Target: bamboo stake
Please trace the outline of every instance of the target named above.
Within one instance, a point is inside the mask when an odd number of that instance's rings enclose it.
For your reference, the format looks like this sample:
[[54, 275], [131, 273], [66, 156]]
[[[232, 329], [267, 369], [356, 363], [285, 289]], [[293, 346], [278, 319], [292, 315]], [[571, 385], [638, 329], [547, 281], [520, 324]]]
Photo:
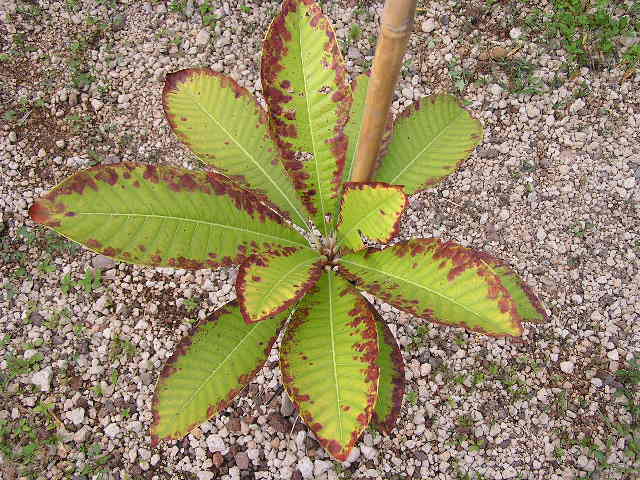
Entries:
[[387, 121], [388, 116], [407, 45], [413, 29], [417, 0], [386, 0], [381, 19], [379, 31], [379, 39], [374, 60], [373, 70], [365, 103], [365, 108], [357, 156], [355, 160], [351, 181], [356, 182], [365, 182], [369, 180], [375, 167], [375, 162], [379, 152]]

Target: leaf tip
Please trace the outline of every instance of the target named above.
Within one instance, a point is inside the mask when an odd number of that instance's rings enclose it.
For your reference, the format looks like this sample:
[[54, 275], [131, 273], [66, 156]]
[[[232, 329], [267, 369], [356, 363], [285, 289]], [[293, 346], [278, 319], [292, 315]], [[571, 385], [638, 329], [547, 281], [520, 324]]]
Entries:
[[45, 206], [42, 200], [37, 200], [29, 209], [28, 214], [32, 220], [39, 224], [45, 225], [51, 218], [50, 214], [50, 210]]

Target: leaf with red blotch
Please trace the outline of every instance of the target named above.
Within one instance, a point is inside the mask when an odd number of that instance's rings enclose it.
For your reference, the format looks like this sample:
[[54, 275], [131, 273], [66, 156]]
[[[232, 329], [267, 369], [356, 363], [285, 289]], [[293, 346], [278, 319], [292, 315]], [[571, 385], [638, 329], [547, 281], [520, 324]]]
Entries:
[[374, 315], [367, 301], [347, 282], [330, 270], [320, 280], [313, 291], [301, 301], [287, 329], [282, 343], [280, 359], [283, 381], [290, 397], [299, 410], [301, 416], [324, 448], [335, 459], [345, 461], [361, 435], [370, 422], [377, 398], [379, 376], [377, 335]]
[[283, 212], [287, 212], [290, 220], [306, 229], [308, 219], [303, 207], [282, 164], [279, 152], [270, 132], [267, 112], [258, 104], [254, 95], [227, 76], [205, 68], [179, 70], [167, 75], [163, 95], [163, 104], [167, 120], [178, 138], [186, 145], [203, 161], [241, 185], [252, 190], [261, 201], [272, 202]]
[[284, 0], [281, 10], [272, 23], [264, 40], [261, 68], [263, 93], [269, 108], [272, 130], [284, 159], [284, 164], [294, 182], [294, 186], [323, 234], [329, 234], [330, 226], [334, 222], [343, 175], [348, 141], [344, 133], [352, 98], [348, 74], [331, 23], [314, 0]]
[[197, 172], [169, 166], [156, 166], [148, 164], [123, 163], [91, 168], [69, 177], [37, 201], [30, 209], [31, 219], [99, 253], [128, 263], [189, 269], [215, 268], [239, 263], [254, 253], [265, 250], [282, 251], [309, 249], [307, 240], [289, 227], [275, 210], [275, 206], [265, 206], [251, 193], [239, 187], [227, 178], [215, 173]]
[[236, 291], [244, 319], [249, 323], [261, 321], [289, 308], [314, 286], [322, 273], [324, 260], [319, 253], [309, 249], [302, 249], [294, 251], [284, 251], [266, 252], [253, 255], [241, 265], [236, 282]]
[[290, 312], [285, 312], [259, 323], [250, 325], [243, 321], [238, 305], [234, 302], [216, 311], [209, 319], [199, 324], [181, 341], [172, 357], [167, 361], [160, 375], [152, 402], [153, 422], [151, 429], [152, 442], [155, 446], [160, 440], [180, 439], [196, 427], [229, 406], [231, 402], [256, 375], [266, 362], [272, 347]]
[[342, 257], [339, 262], [340, 272], [360, 288], [402, 310], [434, 322], [461, 327], [498, 337], [507, 336], [520, 336], [522, 332], [521, 322], [546, 317], [541, 304], [521, 281], [514, 281], [514, 274], [505, 270], [504, 263], [484, 253], [433, 238], [406, 241], [381, 250], [369, 249]]

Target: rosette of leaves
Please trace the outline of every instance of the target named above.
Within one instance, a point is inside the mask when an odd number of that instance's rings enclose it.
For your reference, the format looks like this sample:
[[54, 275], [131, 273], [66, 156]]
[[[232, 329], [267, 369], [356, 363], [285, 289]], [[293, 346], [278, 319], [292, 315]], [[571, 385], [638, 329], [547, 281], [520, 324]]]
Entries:
[[408, 196], [449, 176], [482, 139], [481, 125], [451, 97], [442, 94], [416, 101], [395, 119], [374, 182], [348, 183], [358, 148], [368, 77], [363, 75], [351, 83], [331, 25], [314, 0], [285, 0], [264, 41], [261, 71], [265, 110], [251, 93], [226, 76], [206, 69], [188, 69], [167, 75], [163, 96], [166, 117], [177, 137], [211, 168], [201, 171], [139, 163], [125, 163], [95, 167], [72, 175], [36, 202], [30, 210], [31, 218], [96, 252], [133, 264], [194, 269], [240, 265], [236, 283], [237, 300], [219, 309], [211, 318], [200, 323], [182, 340], [160, 374], [153, 402], [152, 441], [183, 438], [194, 427], [225, 409], [264, 365], [276, 340], [281, 333], [280, 365], [285, 388], [306, 423], [333, 458], [344, 461], [369, 423], [388, 433], [393, 427], [403, 402], [404, 374], [402, 355], [393, 333], [360, 291], [365, 291], [416, 317], [416, 322], [432, 322], [461, 327], [497, 337], [522, 335], [522, 321], [539, 322], [546, 316], [537, 298], [505, 263], [486, 254], [434, 238], [402, 241], [385, 248], [367, 248], [368, 242], [387, 244], [397, 235]]

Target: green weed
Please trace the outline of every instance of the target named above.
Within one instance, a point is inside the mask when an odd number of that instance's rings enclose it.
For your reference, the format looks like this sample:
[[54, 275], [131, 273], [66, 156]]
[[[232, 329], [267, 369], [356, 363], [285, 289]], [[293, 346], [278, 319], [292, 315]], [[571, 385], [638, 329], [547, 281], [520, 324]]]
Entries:
[[349, 37], [350, 41], [354, 43], [358, 41], [361, 37], [362, 33], [362, 28], [357, 24], [353, 24], [350, 29], [349, 32]]
[[[573, 61], [581, 66], [591, 66], [602, 64], [605, 59], [615, 57], [619, 51], [615, 41], [620, 37], [626, 35], [633, 35], [637, 33], [638, 21], [637, 2], [632, 6], [628, 8], [625, 15], [615, 18], [614, 10], [620, 7], [620, 3], [607, 0], [599, 0], [595, 2], [586, 2], [582, 0], [552, 0], [553, 12], [545, 23], [548, 36], [559, 37], [563, 47], [568, 53]], [[639, 48], [628, 53], [624, 61], [630, 63], [637, 63], [640, 52]]]

